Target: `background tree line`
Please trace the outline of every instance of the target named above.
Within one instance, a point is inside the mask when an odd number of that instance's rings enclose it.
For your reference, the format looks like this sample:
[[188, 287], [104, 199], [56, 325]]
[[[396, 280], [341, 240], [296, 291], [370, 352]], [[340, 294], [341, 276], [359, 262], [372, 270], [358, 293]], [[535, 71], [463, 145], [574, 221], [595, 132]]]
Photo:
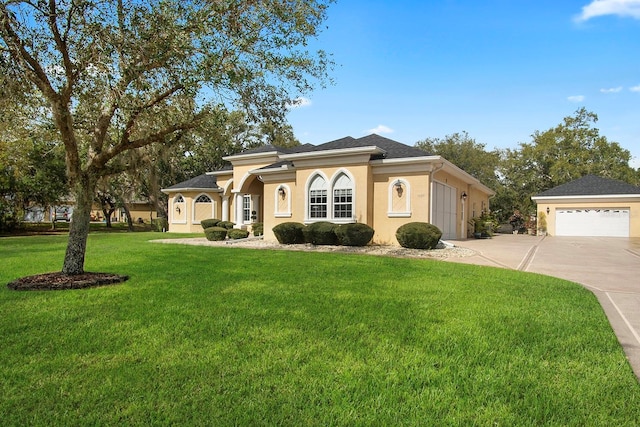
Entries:
[[[414, 144], [429, 153], [443, 156], [497, 192], [491, 203], [491, 211], [504, 222], [516, 209], [524, 213], [536, 213], [531, 196], [591, 173], [640, 186], [640, 170], [630, 167], [631, 153], [616, 142], [610, 141], [596, 129], [597, 115], [582, 108], [553, 128], [532, 133], [530, 142], [520, 143], [517, 148], [487, 150], [486, 145], [478, 142], [465, 131], [440, 138], [427, 138]], [[128, 213], [128, 205], [135, 201], [149, 202], [161, 216], [166, 216], [166, 198], [160, 189], [191, 178], [206, 172], [220, 169], [225, 165], [224, 156], [267, 144], [289, 147], [300, 144], [289, 124], [271, 122], [251, 123], [243, 112], [220, 109], [172, 144], [149, 146], [131, 153], [127, 160], [131, 167], [121, 174], [100, 180], [94, 202], [103, 207], [105, 217], [118, 207]], [[19, 108], [8, 108], [6, 99], [0, 107], [4, 119], [0, 126], [0, 205], [2, 226], [7, 228], [18, 223], [29, 206], [53, 206], [68, 199], [69, 190], [66, 184], [64, 154], [52, 123], [30, 120], [37, 105], [33, 99]]]
[[441, 155], [497, 192], [490, 202], [491, 211], [503, 222], [517, 209], [526, 214], [535, 214], [535, 207], [530, 197], [554, 187], [589, 174], [619, 180], [635, 185], [640, 185], [640, 170], [630, 166], [631, 153], [616, 142], [609, 141], [595, 126], [598, 119], [596, 114], [580, 107], [572, 116], [565, 117], [559, 125], [544, 131], [534, 131], [529, 142], [520, 143], [517, 148], [487, 150], [485, 144], [477, 142], [466, 132], [456, 133], [440, 138], [430, 138], [417, 142], [415, 146], [432, 154]]

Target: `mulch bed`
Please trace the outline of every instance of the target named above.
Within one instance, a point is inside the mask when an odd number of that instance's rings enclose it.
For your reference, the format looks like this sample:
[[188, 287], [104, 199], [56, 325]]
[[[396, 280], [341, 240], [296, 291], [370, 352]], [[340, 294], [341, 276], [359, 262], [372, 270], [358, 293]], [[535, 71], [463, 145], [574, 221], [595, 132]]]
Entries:
[[61, 272], [53, 272], [20, 278], [7, 284], [8, 288], [14, 290], [58, 290], [83, 289], [121, 283], [127, 281], [130, 276], [108, 273], [104, 273], [86, 272], [82, 274], [74, 275], [68, 275]]

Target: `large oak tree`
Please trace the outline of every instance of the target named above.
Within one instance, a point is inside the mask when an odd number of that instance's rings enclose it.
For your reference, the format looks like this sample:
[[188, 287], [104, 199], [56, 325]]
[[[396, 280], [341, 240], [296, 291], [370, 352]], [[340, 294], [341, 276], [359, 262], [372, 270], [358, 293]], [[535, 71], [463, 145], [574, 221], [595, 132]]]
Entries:
[[323, 52], [309, 50], [308, 41], [317, 36], [331, 0], [114, 0], [0, 0], [0, 85], [19, 89], [25, 86], [36, 89], [49, 107], [40, 114], [48, 115], [55, 125], [65, 150], [67, 175], [71, 191], [76, 203], [62, 273], [83, 274], [91, 206], [98, 181], [127, 169], [127, 153], [155, 144], [172, 143], [198, 126], [210, 111], [220, 108], [243, 108], [251, 119], [282, 120], [287, 105], [318, 82], [325, 82], [331, 63]]

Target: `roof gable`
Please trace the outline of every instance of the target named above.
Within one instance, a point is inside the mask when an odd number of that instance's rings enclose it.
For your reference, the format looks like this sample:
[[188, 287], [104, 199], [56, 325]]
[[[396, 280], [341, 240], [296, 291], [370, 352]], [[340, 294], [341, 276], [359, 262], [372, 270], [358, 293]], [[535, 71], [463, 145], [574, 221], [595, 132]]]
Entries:
[[594, 175], [586, 175], [586, 176], [558, 186], [543, 192], [535, 196], [536, 198], [551, 197], [574, 196], [618, 195], [640, 195], [640, 187], [629, 184], [625, 182], [612, 179], [599, 177]]

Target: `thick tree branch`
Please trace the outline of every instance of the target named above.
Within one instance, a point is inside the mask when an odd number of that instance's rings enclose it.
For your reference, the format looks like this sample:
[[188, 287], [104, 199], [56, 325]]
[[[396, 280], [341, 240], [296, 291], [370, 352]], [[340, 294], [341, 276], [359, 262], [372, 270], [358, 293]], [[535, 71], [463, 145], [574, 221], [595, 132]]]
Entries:
[[160, 103], [179, 91], [184, 89], [184, 85], [177, 85], [168, 89], [164, 92], [156, 94], [150, 101], [134, 110], [131, 115], [125, 126], [121, 143], [119, 144], [125, 145], [130, 142], [130, 137], [137, 120], [141, 113]]

